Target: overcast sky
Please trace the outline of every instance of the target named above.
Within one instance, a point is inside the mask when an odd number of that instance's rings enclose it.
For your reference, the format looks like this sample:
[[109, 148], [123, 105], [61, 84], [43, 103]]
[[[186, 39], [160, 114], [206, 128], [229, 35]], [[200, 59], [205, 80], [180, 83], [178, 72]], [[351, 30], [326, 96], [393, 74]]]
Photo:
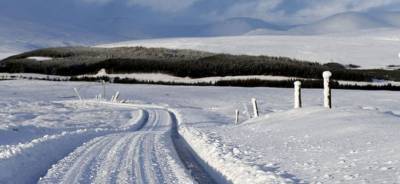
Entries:
[[0, 21], [5, 18], [14, 21], [22, 20], [35, 24], [39, 24], [43, 27], [52, 27], [66, 31], [68, 26], [91, 32], [105, 35], [117, 36], [121, 39], [134, 39], [164, 37], [202, 36], [229, 35], [239, 35], [252, 30], [246, 25], [239, 24], [222, 27], [220, 22], [229, 18], [246, 17], [260, 19], [270, 23], [269, 25], [286, 27], [288, 25], [298, 25], [313, 22], [335, 14], [352, 11], [358, 12], [375, 13], [385, 11], [400, 11], [400, 0], [0, 0]]
[[[108, 16], [113, 17], [119, 16], [124, 17], [140, 17], [142, 21], [151, 20], [164, 19], [161, 21], [168, 21], [176, 22], [177, 19], [182, 23], [194, 23], [194, 21], [214, 21], [234, 17], [249, 17], [262, 19], [266, 21], [284, 24], [301, 24], [320, 19], [338, 13], [350, 11], [360, 11], [364, 12], [379, 11], [400, 11], [400, 0], [1, 0], [0, 5], [0, 14], [8, 16], [20, 14], [20, 16], [32, 16], [34, 17], [42, 15], [42, 18], [49, 18], [50, 14], [53, 18], [64, 17], [70, 12], [79, 15], [83, 18], [88, 16], [97, 17], [101, 16], [106, 17]], [[47, 11], [42, 11], [44, 6]]]
[[400, 10], [400, 0], [76, 0], [89, 4], [95, 4], [98, 6], [106, 6], [115, 3], [120, 3], [124, 4], [128, 7], [140, 8], [144, 11], [150, 11], [154, 14], [159, 15], [165, 14], [178, 17], [190, 17], [205, 20], [219, 20], [234, 17], [250, 17], [257, 18], [272, 22], [296, 24], [301, 23], [305, 23], [319, 19], [342, 12], [355, 11], [369, 12], [374, 11], [396, 11]]

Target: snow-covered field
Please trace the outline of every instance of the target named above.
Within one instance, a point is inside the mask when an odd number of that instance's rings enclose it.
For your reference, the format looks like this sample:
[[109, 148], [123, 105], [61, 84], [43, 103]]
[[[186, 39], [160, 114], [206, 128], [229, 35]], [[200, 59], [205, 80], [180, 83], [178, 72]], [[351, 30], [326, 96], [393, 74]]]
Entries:
[[[311, 183], [315, 182], [334, 183], [400, 183], [400, 156], [399, 152], [400, 108], [400, 96], [399, 92], [375, 91], [333, 90], [333, 110], [322, 109], [322, 90], [314, 89], [303, 90], [304, 109], [292, 110], [293, 90], [274, 88], [200, 87], [107, 84], [106, 93], [108, 98], [117, 91], [121, 92], [121, 99], [130, 99], [135, 107], [94, 102], [78, 103], [72, 89], [76, 87], [84, 98], [92, 98], [103, 91], [99, 83], [86, 83], [15, 80], [13, 81], [0, 81], [0, 127], [0, 183], [31, 183], [40, 179], [40, 183], [77, 182], [87, 183], [94, 182], [109, 182], [118, 181], [122, 183], [141, 182], [153, 183], [166, 182], [190, 183], [194, 181], [176, 154], [168, 132], [173, 121], [165, 110], [157, 109], [155, 105], [171, 110], [177, 116], [179, 123], [179, 132], [186, 140], [205, 169], [219, 182], [250, 183]], [[261, 117], [249, 120], [250, 101], [251, 97], [257, 97], [259, 104]], [[240, 125], [234, 125], [234, 109], [240, 110]], [[154, 104], [145, 106], [139, 104]]]
[[353, 64], [361, 66], [363, 68], [384, 68], [390, 65], [400, 65], [400, 57], [399, 59], [400, 47], [399, 30], [387, 30], [383, 29], [372, 32], [362, 32], [342, 34], [312, 35], [274, 35], [254, 36], [250, 35], [246, 36], [220, 37], [196, 38], [179, 38], [165, 39], [143, 40], [132, 41], [102, 45], [100, 47], [140, 46], [151, 47], [162, 47], [178, 49], [191, 49], [221, 53], [240, 54], [259, 55], [282, 56], [323, 63], [334, 62], [345, 64]]
[[[300, 80], [316, 80], [314, 79], [310, 79], [291, 77], [279, 76], [261, 75], [239, 76], [210, 77], [199, 78], [179, 77], [174, 76], [166, 74], [158, 73], [140, 73], [118, 74], [108, 74], [101, 70], [98, 74], [92, 75], [83, 75], [77, 76], [78, 78], [89, 77], [104, 77], [126, 79], [134, 79], [146, 83], [153, 83], [151, 82], [160, 83], [165, 83], [188, 84], [195, 85], [201, 83], [210, 84], [214, 84], [220, 81], [249, 80], [256, 79], [258, 80], [275, 81]], [[60, 80], [67, 81], [71, 79], [71, 77], [64, 76], [50, 75], [39, 74], [29, 73], [0, 73], [0, 79], [22, 79], [45, 80]], [[348, 81], [338, 80], [337, 82], [343, 85], [374, 86], [386, 86], [384, 85], [400, 86], [400, 82], [394, 81], [378, 80], [370, 82]]]

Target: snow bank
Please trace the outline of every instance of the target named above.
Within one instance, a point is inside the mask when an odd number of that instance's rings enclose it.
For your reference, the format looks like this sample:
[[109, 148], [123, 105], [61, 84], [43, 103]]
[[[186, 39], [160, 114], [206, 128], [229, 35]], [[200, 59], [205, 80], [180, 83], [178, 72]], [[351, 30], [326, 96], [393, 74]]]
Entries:
[[72, 132], [66, 132], [56, 135], [46, 135], [40, 138], [32, 140], [31, 142], [27, 143], [10, 146], [2, 146], [0, 153], [0, 183], [6, 183], [10, 181], [17, 183], [34, 183], [38, 177], [45, 174], [48, 168], [71, 152], [77, 147], [93, 138], [110, 133], [110, 131], [99, 129], [92, 131], [85, 129]]
[[214, 175], [215, 178], [219, 178], [219, 182], [224, 183], [237, 183], [239, 184], [244, 183], [263, 184], [268, 183], [272, 184], [277, 183], [292, 183], [291, 179], [285, 179], [271, 172], [264, 171], [259, 167], [255, 165], [249, 164], [237, 157], [240, 152], [237, 148], [230, 149], [225, 145], [216, 140], [212, 139], [203, 133], [193, 128], [181, 125], [179, 128], [179, 132], [181, 135], [191, 147], [195, 153], [199, 158], [200, 162], [209, 168], [210, 173]]
[[264, 165], [266, 169], [271, 170], [280, 169], [292, 174], [292, 180], [310, 183], [399, 183], [398, 174], [400, 170], [400, 149], [399, 144], [400, 137], [398, 133], [400, 129], [399, 116], [392, 112], [378, 112], [367, 107], [356, 108], [352, 107], [337, 107], [331, 110], [320, 107], [308, 107], [306, 108], [268, 114], [257, 119], [253, 119], [238, 126], [227, 126], [211, 130], [221, 137], [223, 142], [235, 145], [247, 145], [258, 151], [253, 156], [262, 155], [262, 159], [256, 161], [255, 164]]
[[[49, 167], [67, 155], [82, 144], [96, 137], [97, 137], [113, 133], [123, 132], [136, 129], [142, 126], [145, 122], [147, 118], [147, 113], [142, 110], [132, 112], [132, 118], [125, 124], [116, 128], [103, 128], [83, 129], [67, 132], [69, 131], [64, 131], [60, 134], [48, 135], [38, 138], [26, 143], [20, 143], [16, 145], [6, 145], [0, 146], [0, 183], [5, 183], [12, 181], [15, 183], [34, 183], [37, 178], [44, 175]], [[77, 102], [71, 101], [70, 103], [79, 105]]]

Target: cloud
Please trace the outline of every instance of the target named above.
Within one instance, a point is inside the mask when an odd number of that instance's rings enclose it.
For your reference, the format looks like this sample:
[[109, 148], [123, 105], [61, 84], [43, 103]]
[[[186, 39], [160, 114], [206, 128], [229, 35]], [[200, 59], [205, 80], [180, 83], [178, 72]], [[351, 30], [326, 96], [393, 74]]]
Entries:
[[87, 3], [95, 4], [104, 5], [111, 3], [121, 3], [126, 5], [127, 6], [136, 6], [140, 7], [149, 8], [154, 11], [157, 12], [167, 12], [172, 13], [180, 11], [186, 9], [198, 0], [77, 0]]
[[400, 7], [399, 0], [313, 0], [75, 0], [89, 3], [93, 3], [102, 5], [117, 2], [126, 6], [143, 8], [148, 9], [156, 13], [167, 13], [172, 14], [185, 12], [179, 16], [198, 17], [202, 17], [211, 20], [218, 20], [235, 17], [247, 17], [258, 18], [274, 22], [301, 23], [306, 23], [327, 17], [339, 13], [350, 11], [368, 11], [374, 9], [394, 9], [392, 5], [396, 5], [398, 10]]
[[77, 0], [85, 3], [96, 4], [106, 4], [113, 1], [111, 0]]
[[128, 3], [131, 5], [137, 5], [141, 6], [148, 7], [156, 11], [167, 12], [175, 12], [183, 10], [187, 8], [197, 1], [199, 0], [128, 0]]
[[392, 6], [397, 6], [397, 10], [400, 9], [400, 5], [398, 0], [328, 0], [330, 1], [322, 0], [220, 0], [230, 2], [229, 6], [218, 6], [212, 11], [206, 12], [208, 16], [208, 19], [224, 19], [234, 17], [249, 17], [262, 19], [273, 22], [280, 23], [286, 23], [297, 24], [306, 23], [314, 21], [339, 13], [351, 11], [366, 12], [378, 9], [396, 9]]
[[227, 9], [224, 16], [233, 17], [231, 16], [250, 17], [263, 17], [267, 15], [272, 12], [276, 12], [275, 10], [277, 6], [281, 3], [282, 3], [282, 0], [271, 0], [267, 1], [259, 0], [250, 0], [246, 1], [240, 1], [234, 4]]

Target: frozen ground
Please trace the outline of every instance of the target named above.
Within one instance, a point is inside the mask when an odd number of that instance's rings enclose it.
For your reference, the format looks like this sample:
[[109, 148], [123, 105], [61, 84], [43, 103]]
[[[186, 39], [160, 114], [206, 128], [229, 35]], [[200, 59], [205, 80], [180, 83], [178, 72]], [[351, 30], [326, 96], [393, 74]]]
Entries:
[[353, 64], [358, 65], [364, 68], [384, 68], [390, 65], [400, 65], [399, 50], [400, 45], [399, 30], [387, 30], [383, 29], [372, 32], [359, 32], [352, 34], [314, 35], [305, 36], [299, 35], [277, 35], [255, 36], [212, 37], [204, 38], [186, 38], [164, 39], [144, 40], [132, 41], [102, 45], [101, 47], [136, 46], [155, 47], [162, 47], [178, 49], [191, 49], [221, 53], [259, 55], [282, 56], [323, 63], [334, 62], [345, 64]]
[[[336, 183], [399, 183], [400, 170], [399, 137], [400, 96], [399, 92], [333, 90], [334, 110], [322, 109], [322, 89], [308, 89], [303, 91], [304, 108], [300, 110], [292, 110], [292, 101], [293, 91], [289, 89], [267, 88], [199, 87], [140, 85], [123, 85], [115, 84], [107, 86], [107, 97], [120, 90], [122, 99], [131, 99], [134, 104], [155, 104], [175, 110], [181, 123], [179, 131], [196, 153], [203, 166], [213, 173], [215, 177], [237, 183], [292, 183], [311, 183], [315, 182]], [[0, 95], [5, 98], [0, 99], [0, 171], [0, 181], [5, 182], [33, 181], [43, 177], [40, 182], [46, 183], [78, 181], [131, 181], [133, 174], [125, 171], [132, 171], [131, 165], [128, 166], [122, 163], [136, 163], [137, 159], [145, 159], [144, 168], [139, 168], [143, 173], [167, 176], [150, 178], [162, 178], [185, 183], [192, 180], [185, 170], [168, 142], [163, 142], [164, 128], [168, 126], [168, 121], [159, 121], [159, 125], [150, 119], [146, 124], [149, 128], [138, 132], [132, 131], [138, 128], [144, 112], [155, 112], [147, 108], [135, 110], [121, 106], [112, 106], [86, 103], [85, 105], [68, 101], [75, 99], [72, 88], [76, 87], [85, 98], [91, 98], [102, 92], [101, 84], [93, 83], [30, 81], [0, 81]], [[259, 102], [261, 117], [247, 121], [249, 117], [250, 101], [255, 96]], [[149, 158], [136, 155], [147, 155], [146, 149], [156, 149], [154, 158], [166, 158], [156, 162], [155, 171], [146, 170]], [[233, 125], [235, 108], [241, 111], [239, 125]], [[143, 153], [135, 153], [143, 149], [130, 150], [127, 145], [139, 147], [144, 146]], [[161, 140], [153, 144], [156, 148], [145, 147], [154, 140]], [[154, 115], [163, 116], [159, 120], [167, 120], [162, 111]], [[87, 160], [80, 165], [75, 164], [80, 160]], [[141, 173], [135, 169], [139, 164], [134, 164], [133, 171]], [[162, 170], [166, 164], [171, 169]], [[56, 150], [57, 146], [66, 148]], [[134, 156], [127, 159], [126, 154]], [[66, 141], [67, 137], [76, 137]], [[161, 152], [166, 149], [172, 152]], [[36, 167], [25, 167], [30, 164]], [[170, 157], [164, 155], [169, 153]]]

